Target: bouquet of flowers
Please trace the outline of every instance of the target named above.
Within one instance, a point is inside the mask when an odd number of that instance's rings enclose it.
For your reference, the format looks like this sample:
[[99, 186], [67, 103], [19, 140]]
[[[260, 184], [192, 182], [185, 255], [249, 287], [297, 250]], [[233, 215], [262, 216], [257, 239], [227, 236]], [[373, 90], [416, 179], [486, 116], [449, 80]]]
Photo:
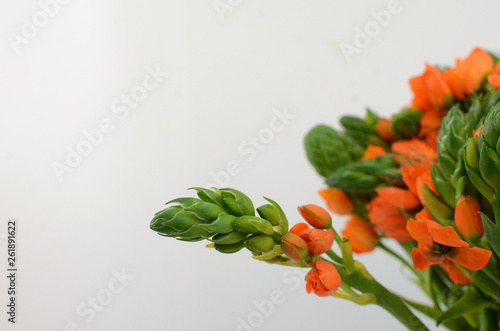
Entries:
[[[297, 208], [305, 221], [290, 227], [284, 212], [275, 201], [266, 198], [268, 203], [255, 208], [251, 198], [232, 188], [194, 188], [198, 197], [178, 198], [167, 202], [168, 207], [155, 214], [149, 226], [161, 235], [184, 241], [208, 240], [208, 246], [222, 253], [235, 253], [245, 248], [250, 251], [254, 259], [292, 267], [310, 268], [305, 280], [306, 291], [322, 297], [330, 296], [351, 301], [361, 305], [376, 304], [385, 309], [410, 330], [428, 330], [412, 311], [419, 311], [451, 330], [498, 330], [500, 315], [500, 60], [494, 55], [476, 47], [465, 59], [457, 59], [454, 67], [437, 67], [426, 63], [424, 73], [408, 80], [414, 96], [411, 104], [389, 118], [381, 118], [368, 108], [364, 119], [346, 115], [340, 119], [343, 132], [326, 125], [317, 125], [306, 134], [304, 142], [307, 157], [318, 174], [324, 178], [327, 187], [319, 191], [330, 212], [350, 217], [341, 232], [332, 227], [332, 218], [327, 210], [317, 205], [309, 204]], [[362, 263], [354, 259], [353, 254], [366, 253], [380, 248], [396, 258], [411, 271], [412, 279], [430, 299], [431, 305], [416, 302], [391, 291], [376, 281]], [[390, 240], [398, 242], [405, 254], [397, 254], [383, 243]]]

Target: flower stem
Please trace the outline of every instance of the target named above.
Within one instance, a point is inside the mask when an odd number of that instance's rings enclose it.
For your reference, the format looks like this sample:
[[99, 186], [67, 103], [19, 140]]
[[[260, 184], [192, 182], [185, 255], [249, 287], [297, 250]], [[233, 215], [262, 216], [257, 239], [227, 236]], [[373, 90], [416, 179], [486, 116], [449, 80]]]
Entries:
[[343, 261], [341, 257], [337, 255], [334, 251], [330, 249], [326, 253], [332, 260], [338, 263], [343, 264]]
[[408, 261], [398, 254], [383, 244], [379, 242], [378, 246], [391, 255], [397, 259], [401, 262], [409, 269], [415, 274], [420, 281], [423, 281], [422, 275], [418, 273]]

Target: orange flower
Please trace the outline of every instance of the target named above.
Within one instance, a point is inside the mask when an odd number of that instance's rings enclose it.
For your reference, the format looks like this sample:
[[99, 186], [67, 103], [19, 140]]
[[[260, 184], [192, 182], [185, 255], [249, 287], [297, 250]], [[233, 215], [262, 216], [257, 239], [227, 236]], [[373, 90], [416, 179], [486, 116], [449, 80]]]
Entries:
[[466, 238], [470, 240], [473, 240], [483, 235], [483, 224], [480, 216], [478, 212], [480, 211], [479, 205], [477, 203], [473, 198], [466, 196], [462, 196], [458, 201], [455, 212], [454, 218], [459, 232]]
[[329, 213], [323, 208], [317, 205], [313, 204], [307, 204], [309, 205], [298, 206], [298, 210], [302, 217], [312, 226], [319, 229], [323, 229], [331, 227], [332, 219]]
[[423, 195], [423, 186], [424, 184], [432, 191], [437, 195], [438, 195], [438, 193], [433, 183], [431, 175], [430, 170], [427, 170], [427, 171], [417, 178], [416, 183], [417, 195], [422, 204], [424, 204], [425, 203]]
[[448, 275], [453, 282], [459, 284], [468, 284], [470, 281], [470, 279], [451, 261], [447, 259], [443, 261], [442, 268]]
[[432, 216], [426, 208], [424, 208], [414, 216], [418, 220], [426, 220], [424, 219], [435, 221]]
[[[371, 223], [374, 225], [376, 231], [380, 231], [384, 233], [385, 236], [395, 239], [400, 242], [408, 241], [412, 239], [406, 228], [407, 219], [403, 214], [401, 210], [402, 207], [393, 201], [391, 201], [391, 195], [385, 193], [383, 196], [379, 196], [373, 199], [367, 206], [369, 213], [368, 215]], [[416, 199], [414, 196], [411, 200]]]
[[447, 83], [450, 87], [455, 98], [462, 100], [467, 96], [473, 93], [481, 84], [485, 76], [493, 70], [493, 60], [490, 54], [479, 48], [475, 48], [467, 58], [463, 60], [457, 59], [454, 68], [446, 69], [443, 74]]
[[373, 250], [378, 243], [380, 238], [373, 228], [370, 224], [352, 215], [350, 220], [346, 222], [344, 230], [342, 231], [342, 235], [348, 238], [351, 244], [352, 250], [357, 253], [369, 252]]
[[451, 226], [444, 227], [434, 221], [428, 220], [410, 220], [407, 225], [407, 229], [410, 234], [418, 243], [418, 248], [413, 248], [412, 253], [413, 264], [416, 270], [423, 270], [432, 265], [442, 263], [447, 259], [458, 263], [466, 268], [473, 270], [481, 270], [488, 262], [492, 252], [478, 247], [469, 247], [468, 243], [460, 239], [458, 235]]
[[286, 233], [282, 238], [282, 250], [286, 256], [293, 260], [299, 261], [303, 259], [308, 256], [308, 248], [306, 242], [301, 238], [299, 236], [292, 233]]
[[379, 197], [386, 201], [390, 204], [397, 208], [406, 210], [410, 210], [418, 208], [421, 204], [417, 197], [408, 190], [400, 188], [394, 187], [383, 187], [381, 188], [377, 188], [376, 192]]
[[333, 231], [331, 228], [326, 231], [318, 229], [314, 229], [310, 228], [307, 224], [302, 222], [297, 224], [290, 229], [289, 232], [298, 236], [306, 242], [309, 254], [312, 255], [320, 255], [324, 253], [330, 249], [333, 244], [334, 240], [334, 236]]
[[393, 133], [391, 121], [387, 119], [381, 118], [380, 117], [375, 127], [376, 132], [384, 139], [388, 141], [392, 141], [395, 140], [394, 134]]
[[400, 162], [403, 164], [409, 164], [422, 163], [426, 167], [430, 167], [430, 163], [434, 163], [437, 156], [437, 151], [435, 146], [432, 146], [419, 139], [414, 138], [410, 140], [405, 140], [397, 141], [392, 144], [391, 148], [393, 152], [404, 156], [404, 158], [400, 158]]
[[410, 78], [409, 83], [414, 95], [412, 102], [412, 106], [425, 111], [439, 111], [444, 108], [451, 97], [452, 92], [450, 88], [447, 84], [442, 72], [432, 65], [426, 64], [426, 69], [422, 75]]
[[500, 89], [500, 62], [497, 62], [497, 63], [494, 68], [492, 74], [490, 74], [487, 78], [488, 83], [494, 87], [496, 89]]
[[360, 159], [365, 160], [377, 157], [377, 156], [387, 154], [387, 153], [384, 148], [374, 145], [369, 145], [365, 151], [363, 157]]
[[438, 132], [441, 126], [443, 115], [443, 114], [435, 112], [423, 112], [422, 116], [420, 120], [420, 127], [418, 135], [420, 137], [425, 137], [429, 134], [434, 132]]
[[323, 260], [317, 260], [315, 263], [315, 267], [308, 272], [306, 276], [306, 289], [307, 293], [313, 292], [317, 295], [323, 297], [329, 296], [333, 294], [340, 287], [341, 283], [341, 278], [338, 272], [334, 266], [330, 262]]
[[419, 164], [415, 164], [417, 165], [405, 165], [401, 166], [402, 179], [408, 188], [414, 195], [418, 196], [417, 183], [417, 179], [429, 171], [427, 168]]
[[346, 193], [341, 190], [337, 188], [328, 188], [319, 191], [319, 193], [326, 203], [329, 210], [339, 215], [349, 214], [355, 208], [349, 197]]

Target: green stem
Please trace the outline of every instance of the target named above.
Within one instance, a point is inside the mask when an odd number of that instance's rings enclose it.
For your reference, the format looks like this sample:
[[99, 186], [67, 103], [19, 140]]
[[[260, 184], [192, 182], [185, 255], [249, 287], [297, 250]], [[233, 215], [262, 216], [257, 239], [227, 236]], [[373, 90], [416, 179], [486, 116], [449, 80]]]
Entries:
[[334, 261], [341, 264], [343, 263], [342, 258], [336, 254], [333, 250], [330, 249], [330, 250], [325, 253]]
[[493, 208], [494, 216], [494, 220], [496, 224], [500, 224], [500, 192], [496, 191], [498, 192], [495, 192], [494, 198], [492, 199], [491, 204]]
[[479, 324], [479, 331], [494, 331], [498, 330], [498, 313], [496, 310], [489, 308], [491, 309], [484, 309], [479, 312], [480, 323]]

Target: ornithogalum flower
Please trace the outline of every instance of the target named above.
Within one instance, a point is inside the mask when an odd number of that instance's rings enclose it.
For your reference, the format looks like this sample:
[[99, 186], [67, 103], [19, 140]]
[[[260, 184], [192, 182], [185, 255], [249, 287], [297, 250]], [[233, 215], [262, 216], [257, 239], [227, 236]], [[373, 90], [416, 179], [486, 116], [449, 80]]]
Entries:
[[456, 262], [466, 268], [473, 270], [481, 270], [488, 262], [492, 252], [488, 250], [476, 247], [469, 247], [468, 243], [462, 240], [451, 226], [444, 227], [437, 223], [431, 220], [409, 220], [407, 226], [408, 232], [418, 243], [418, 248], [413, 248], [412, 253], [413, 264], [416, 270], [423, 270], [432, 265], [442, 263], [447, 259]]
[[354, 206], [348, 195], [340, 189], [336, 188], [329, 188], [318, 191], [319, 193], [326, 203], [329, 210], [339, 215], [344, 215], [350, 213], [354, 208]]
[[429, 167], [430, 163], [434, 162], [437, 156], [437, 151], [435, 146], [432, 146], [421, 140], [414, 138], [414, 139], [397, 141], [392, 144], [391, 148], [393, 152], [405, 157], [405, 160], [400, 164], [415, 164], [420, 163], [424, 166]]
[[312, 226], [319, 229], [323, 229], [331, 227], [332, 219], [329, 213], [323, 208], [317, 205], [313, 204], [306, 205], [298, 206], [298, 210], [302, 217]]
[[426, 64], [426, 69], [422, 75], [410, 78], [409, 83], [414, 95], [411, 106], [425, 111], [440, 111], [447, 103], [451, 99], [452, 91], [446, 82], [442, 72], [438, 69], [430, 64]]
[[353, 252], [360, 253], [369, 252], [373, 250], [378, 243], [380, 238], [376, 232], [370, 224], [354, 216], [352, 216], [346, 223], [342, 235], [348, 238], [351, 244], [352, 250]]
[[465, 97], [473, 93], [481, 84], [485, 76], [493, 70], [493, 60], [490, 54], [479, 48], [475, 48], [468, 57], [463, 60], [457, 59], [454, 68], [446, 69], [443, 74], [446, 82], [450, 87], [455, 98], [461, 100], [465, 99]]
[[315, 263], [315, 267], [308, 272], [306, 276], [306, 289], [308, 293], [314, 292], [318, 296], [324, 297], [332, 295], [341, 285], [341, 278], [335, 267], [329, 262], [324, 260], [317, 260]]
[[454, 218], [459, 232], [466, 238], [470, 240], [474, 240], [483, 234], [483, 224], [480, 216], [478, 212], [480, 211], [479, 205], [477, 203], [473, 198], [466, 196], [462, 196], [458, 201], [455, 212]]
[[334, 236], [333, 231], [331, 228], [326, 231], [318, 229], [314, 229], [310, 228], [307, 224], [302, 222], [297, 224], [290, 229], [289, 232], [298, 236], [306, 242], [308, 249], [309, 255], [320, 255], [328, 251], [331, 247], [334, 241]]

